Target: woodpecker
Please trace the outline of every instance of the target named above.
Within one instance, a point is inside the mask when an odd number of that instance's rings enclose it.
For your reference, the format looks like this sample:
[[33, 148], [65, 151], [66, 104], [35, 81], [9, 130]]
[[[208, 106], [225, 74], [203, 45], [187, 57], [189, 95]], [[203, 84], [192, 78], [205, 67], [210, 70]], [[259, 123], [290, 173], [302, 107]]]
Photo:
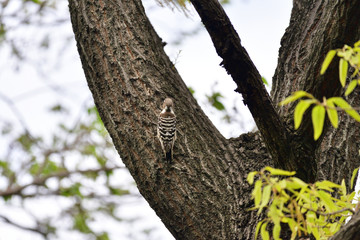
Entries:
[[174, 113], [173, 106], [173, 102], [171, 98], [166, 98], [163, 103], [163, 108], [159, 116], [158, 122], [157, 135], [158, 138], [161, 144], [162, 149], [164, 153], [165, 157], [167, 161], [171, 161], [173, 158], [173, 149], [174, 143], [176, 139], [176, 117]]

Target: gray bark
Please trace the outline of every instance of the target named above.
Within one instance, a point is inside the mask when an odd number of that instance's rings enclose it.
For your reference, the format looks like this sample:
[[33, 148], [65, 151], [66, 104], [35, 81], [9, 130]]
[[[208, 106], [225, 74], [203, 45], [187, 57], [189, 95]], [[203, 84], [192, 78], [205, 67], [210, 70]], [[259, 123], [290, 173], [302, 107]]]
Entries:
[[[148, 20], [140, 0], [99, 1], [95, 0], [69, 0], [71, 19], [80, 56], [87, 81], [102, 119], [123, 161], [134, 178], [141, 193], [176, 239], [252, 239], [257, 221], [261, 217], [247, 210], [252, 204], [250, 197], [251, 188], [246, 182], [246, 175], [251, 171], [258, 170], [267, 165], [281, 167], [281, 163], [302, 173], [300, 177], [310, 181], [327, 177], [335, 182], [344, 177], [349, 180], [349, 170], [360, 163], [358, 154], [359, 143], [357, 125], [347, 118], [340, 129], [326, 128], [324, 136], [318, 144], [311, 140], [312, 132], [309, 122], [305, 122], [299, 132], [292, 131], [291, 122], [293, 107], [277, 108], [277, 103], [293, 91], [303, 89], [318, 95], [341, 92], [336, 80], [336, 66], [332, 65], [326, 76], [327, 81], [317, 73], [327, 51], [344, 43], [354, 43], [360, 36], [356, 20], [359, 15], [360, 1], [295, 1], [290, 24], [282, 41], [278, 67], [275, 74], [271, 100], [263, 89], [256, 69], [240, 44], [240, 39], [228, 20], [218, 22], [218, 30], [230, 29], [224, 48], [237, 48], [236, 60], [244, 64], [245, 68], [237, 73], [231, 54], [223, 53], [214, 40], [215, 48], [223, 59], [225, 67], [238, 85], [238, 91], [247, 96], [249, 106], [262, 134], [256, 133], [244, 134], [235, 139], [226, 139], [222, 136], [203, 112], [190, 93], [163, 49], [163, 44]], [[156, 126], [161, 102], [166, 97], [174, 98], [178, 124], [178, 138], [175, 145], [173, 163], [169, 164], [164, 161], [160, 145], [156, 137]], [[212, 1], [193, 1], [205, 25], [207, 20], [217, 22], [215, 14], [200, 12], [209, 6], [214, 12], [223, 14], [220, 5]], [[282, 149], [289, 144], [292, 156], [287, 160]], [[277, 126], [279, 130], [274, 136], [266, 126]], [[207, 27], [213, 40], [217, 35]], [[360, 99], [352, 99], [353, 104], [358, 104]], [[338, 18], [331, 18], [333, 14], [338, 14]], [[333, 169], [338, 170], [330, 176]], [[263, 109], [256, 113], [256, 108]], [[264, 112], [267, 108], [272, 112]], [[335, 157], [331, 151], [336, 151]]]

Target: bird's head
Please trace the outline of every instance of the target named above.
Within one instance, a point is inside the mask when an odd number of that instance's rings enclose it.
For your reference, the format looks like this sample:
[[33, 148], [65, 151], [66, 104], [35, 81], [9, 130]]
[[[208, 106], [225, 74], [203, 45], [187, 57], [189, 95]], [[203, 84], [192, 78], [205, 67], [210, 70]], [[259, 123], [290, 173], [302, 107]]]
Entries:
[[173, 107], [173, 102], [171, 98], [166, 98], [163, 103], [163, 109], [165, 109], [167, 111], [171, 111], [171, 110]]

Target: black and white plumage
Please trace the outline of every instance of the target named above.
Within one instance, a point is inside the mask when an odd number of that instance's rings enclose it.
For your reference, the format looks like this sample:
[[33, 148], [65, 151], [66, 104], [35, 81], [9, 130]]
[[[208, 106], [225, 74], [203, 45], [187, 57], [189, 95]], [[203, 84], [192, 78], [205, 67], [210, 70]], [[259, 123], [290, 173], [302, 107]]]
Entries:
[[173, 107], [173, 103], [172, 99], [168, 98], [166, 98], [163, 104], [163, 108], [159, 116], [158, 122], [157, 135], [161, 144], [162, 149], [167, 160], [170, 161], [173, 159], [173, 149], [174, 143], [176, 139], [176, 117], [174, 113]]

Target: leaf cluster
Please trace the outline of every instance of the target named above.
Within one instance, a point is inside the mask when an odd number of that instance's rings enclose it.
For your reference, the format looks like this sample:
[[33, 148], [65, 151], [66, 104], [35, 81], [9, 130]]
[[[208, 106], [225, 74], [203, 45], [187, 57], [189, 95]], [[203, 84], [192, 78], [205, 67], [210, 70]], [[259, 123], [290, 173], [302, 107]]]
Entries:
[[345, 87], [346, 81], [348, 76], [349, 64], [354, 70], [350, 78], [358, 78], [355, 80], [351, 81], [345, 93], [345, 97], [349, 95], [359, 83], [360, 77], [359, 73], [360, 69], [360, 40], [355, 43], [353, 48], [347, 45], [346, 45], [341, 49], [330, 50], [327, 54], [324, 61], [321, 69], [320, 74], [324, 74], [336, 54], [340, 58], [339, 65], [339, 79], [342, 87]]
[[[320, 181], [313, 184], [307, 184], [298, 178], [294, 177], [295, 173], [269, 167], [266, 167], [260, 171], [257, 171], [249, 173], [247, 179], [250, 185], [254, 184], [254, 188], [252, 192], [252, 197], [254, 200], [254, 206], [249, 210], [257, 210], [258, 214], [266, 210], [266, 218], [257, 223], [255, 240], [259, 233], [264, 240], [270, 239], [270, 235], [268, 230], [268, 226], [272, 225], [272, 238], [276, 240], [280, 240], [281, 230], [281, 224], [285, 224], [290, 227], [292, 240], [302, 236], [313, 236], [316, 240], [326, 239], [336, 233], [345, 222], [354, 212], [355, 205], [352, 202], [356, 192], [347, 193], [344, 179], [340, 185], [327, 181]], [[359, 169], [355, 169], [352, 178], [352, 185], [358, 170]], [[336, 193], [339, 197], [334, 197]]]
[[[345, 111], [346, 113], [360, 123], [360, 116], [354, 108], [342, 97], [332, 97], [327, 99], [324, 96], [322, 103], [311, 94], [304, 91], [296, 91], [290, 96], [283, 100], [279, 105], [285, 105], [300, 99], [295, 108], [294, 115], [294, 128], [297, 129], [300, 127], [304, 114], [311, 105], [315, 105], [313, 108], [311, 113], [314, 132], [314, 139], [316, 140], [321, 136], [323, 129], [326, 113], [334, 129], [338, 127], [338, 111]], [[355, 43], [353, 48], [346, 45], [341, 49], [330, 50], [324, 60], [321, 70], [321, 74], [324, 74], [336, 54], [340, 58], [339, 65], [339, 79], [342, 86], [345, 87], [349, 69], [349, 65], [355, 70], [350, 77], [351, 80], [345, 92], [345, 96], [347, 96], [353, 92], [357, 85], [360, 85], [360, 41]]]

